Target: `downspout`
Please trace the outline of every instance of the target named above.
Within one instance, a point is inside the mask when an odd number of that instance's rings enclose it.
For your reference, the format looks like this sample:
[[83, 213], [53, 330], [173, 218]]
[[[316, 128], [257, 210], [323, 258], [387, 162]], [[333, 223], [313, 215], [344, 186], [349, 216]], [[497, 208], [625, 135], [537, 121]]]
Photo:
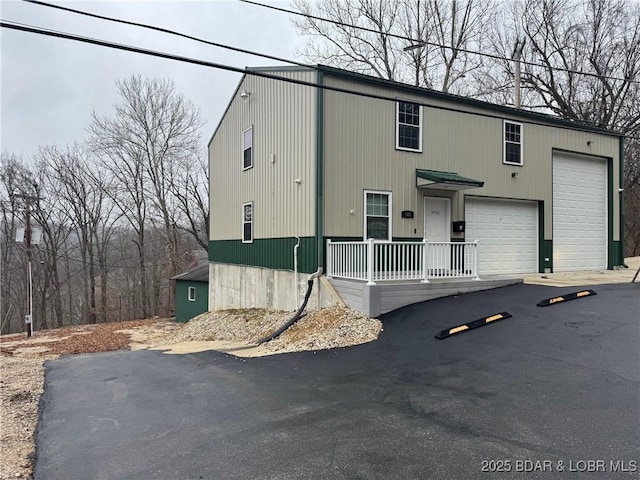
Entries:
[[300, 238], [296, 235], [297, 242], [293, 249], [294, 265], [294, 294], [293, 301], [294, 309], [297, 305], [298, 289], [298, 278], [297, 280], [298, 272], [298, 249], [300, 245]]
[[317, 69], [316, 106], [316, 133], [315, 137], [316, 145], [316, 167], [315, 171], [316, 181], [316, 208], [315, 217], [316, 253], [317, 267], [321, 269], [324, 265], [324, 213], [323, 209], [324, 205], [324, 164], [324, 91], [321, 87], [324, 83], [324, 74], [318, 66]]
[[619, 263], [623, 268], [629, 268], [625, 263], [625, 239], [624, 235], [625, 231], [624, 202], [624, 156], [625, 152], [624, 143], [624, 136], [619, 137], [619, 183], [618, 187], [619, 195], [619, 236], [620, 240]]
[[307, 289], [303, 302], [292, 318], [290, 319], [283, 325], [273, 333], [259, 340], [256, 345], [257, 346], [274, 339], [280, 335], [302, 317], [302, 314], [307, 304], [311, 294], [313, 288], [314, 280], [319, 277], [322, 273], [322, 269], [318, 267], [318, 270], [309, 277]]

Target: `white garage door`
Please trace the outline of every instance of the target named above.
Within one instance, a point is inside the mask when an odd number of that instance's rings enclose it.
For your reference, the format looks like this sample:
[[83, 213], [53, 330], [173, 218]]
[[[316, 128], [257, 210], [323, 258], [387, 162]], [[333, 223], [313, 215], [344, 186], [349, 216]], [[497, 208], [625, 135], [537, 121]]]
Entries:
[[466, 241], [479, 240], [479, 267], [480, 275], [495, 274], [531, 273], [538, 271], [538, 207], [536, 202], [504, 201], [500, 200], [472, 199], [467, 198], [465, 202], [466, 232]]
[[553, 267], [554, 271], [588, 270], [603, 269], [607, 267], [606, 247], [607, 243], [606, 164], [604, 160], [555, 154], [553, 158]]

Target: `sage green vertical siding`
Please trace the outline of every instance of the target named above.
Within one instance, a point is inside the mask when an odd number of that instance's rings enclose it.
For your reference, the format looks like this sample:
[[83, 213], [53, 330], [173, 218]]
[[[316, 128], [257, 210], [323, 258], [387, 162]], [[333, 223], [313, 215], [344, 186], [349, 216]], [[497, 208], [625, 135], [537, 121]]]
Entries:
[[[316, 93], [314, 88], [245, 75], [209, 145], [210, 187], [210, 240], [239, 240], [242, 236], [242, 203], [253, 202], [253, 239], [315, 236], [315, 172], [316, 134], [315, 115]], [[253, 168], [242, 171], [242, 132], [253, 124]], [[312, 82], [316, 80], [316, 71], [309, 69], [278, 71], [268, 71], [272, 74]], [[241, 91], [249, 92], [248, 98], [241, 98]]]
[[[176, 322], [186, 322], [196, 316], [208, 311], [208, 282], [181, 280], [177, 279], [176, 282], [175, 298], [176, 314]], [[190, 301], [188, 297], [189, 287], [195, 287], [195, 301]]]
[[[552, 240], [552, 158], [554, 149], [608, 158], [613, 160], [614, 189], [619, 188], [619, 139], [615, 136], [572, 130], [556, 126], [537, 125], [511, 114], [505, 114], [505, 118], [523, 123], [523, 166], [503, 165], [503, 119], [468, 114], [464, 112], [488, 113], [493, 116], [501, 115], [494, 111], [458, 102], [421, 96], [390, 87], [384, 88], [359, 81], [325, 74], [325, 84], [332, 86], [426, 103], [436, 107], [445, 107], [466, 111], [457, 112], [423, 106], [423, 153], [399, 151], [395, 149], [395, 121], [396, 107], [394, 102], [326, 91], [324, 99], [325, 110], [324, 123], [325, 236], [363, 236], [363, 189], [379, 189], [393, 192], [393, 237], [421, 236], [423, 229], [423, 195], [443, 195], [452, 197], [452, 220], [464, 220], [464, 194], [416, 189], [415, 168], [451, 171], [485, 182], [484, 187], [465, 191], [471, 195], [542, 201], [544, 205], [544, 239]], [[613, 200], [613, 240], [620, 240], [620, 202], [617, 194]], [[401, 210], [413, 210], [416, 218], [409, 220], [400, 218]]]

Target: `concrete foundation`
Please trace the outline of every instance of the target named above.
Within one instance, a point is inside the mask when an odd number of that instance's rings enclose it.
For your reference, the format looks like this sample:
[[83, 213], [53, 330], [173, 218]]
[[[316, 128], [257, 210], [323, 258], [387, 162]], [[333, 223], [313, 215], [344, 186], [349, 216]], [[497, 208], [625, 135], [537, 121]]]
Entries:
[[[209, 310], [249, 308], [260, 308], [295, 311], [303, 301], [306, 291], [309, 274], [298, 274], [296, 280], [294, 272], [290, 271], [217, 263], [210, 263], [209, 270]], [[314, 287], [307, 308], [315, 308], [326, 307], [343, 303], [325, 277], [314, 280]]]
[[[314, 286], [307, 308], [312, 309], [336, 305], [347, 306], [374, 318], [380, 315], [410, 304], [441, 297], [500, 287], [523, 282], [522, 278], [488, 277], [478, 280], [463, 279], [459, 280], [433, 281], [427, 284], [416, 282], [382, 282], [375, 285], [368, 285], [362, 282], [332, 278], [322, 276], [314, 280]], [[306, 291], [309, 274], [298, 274], [296, 279], [292, 271], [216, 263], [209, 263], [209, 310], [252, 308], [260, 308], [295, 311], [302, 302]]]

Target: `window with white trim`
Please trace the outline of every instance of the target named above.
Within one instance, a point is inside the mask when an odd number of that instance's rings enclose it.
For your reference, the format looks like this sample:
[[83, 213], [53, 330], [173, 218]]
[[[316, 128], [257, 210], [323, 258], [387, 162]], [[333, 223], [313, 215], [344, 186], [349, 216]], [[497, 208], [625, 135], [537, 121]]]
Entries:
[[196, 288], [192, 286], [190, 287], [188, 287], [188, 300], [191, 301], [195, 301], [196, 299]]
[[243, 170], [248, 170], [246, 169], [252, 168], [253, 164], [252, 145], [253, 147], [253, 126], [250, 126], [249, 128], [243, 131], [243, 136], [242, 140], [243, 144]]
[[242, 214], [243, 215], [242, 222], [242, 243], [253, 243], [253, 202], [243, 203]]
[[396, 104], [396, 149], [418, 152], [422, 152], [422, 107], [416, 103], [404, 101], [398, 101]]
[[380, 240], [391, 241], [392, 226], [391, 221], [391, 192], [371, 191], [365, 190], [364, 195], [364, 240], [372, 238], [376, 240]]
[[504, 145], [503, 152], [503, 163], [514, 165], [523, 165], [522, 151], [523, 129], [523, 124], [515, 122], [507, 121], [505, 119], [503, 130]]

